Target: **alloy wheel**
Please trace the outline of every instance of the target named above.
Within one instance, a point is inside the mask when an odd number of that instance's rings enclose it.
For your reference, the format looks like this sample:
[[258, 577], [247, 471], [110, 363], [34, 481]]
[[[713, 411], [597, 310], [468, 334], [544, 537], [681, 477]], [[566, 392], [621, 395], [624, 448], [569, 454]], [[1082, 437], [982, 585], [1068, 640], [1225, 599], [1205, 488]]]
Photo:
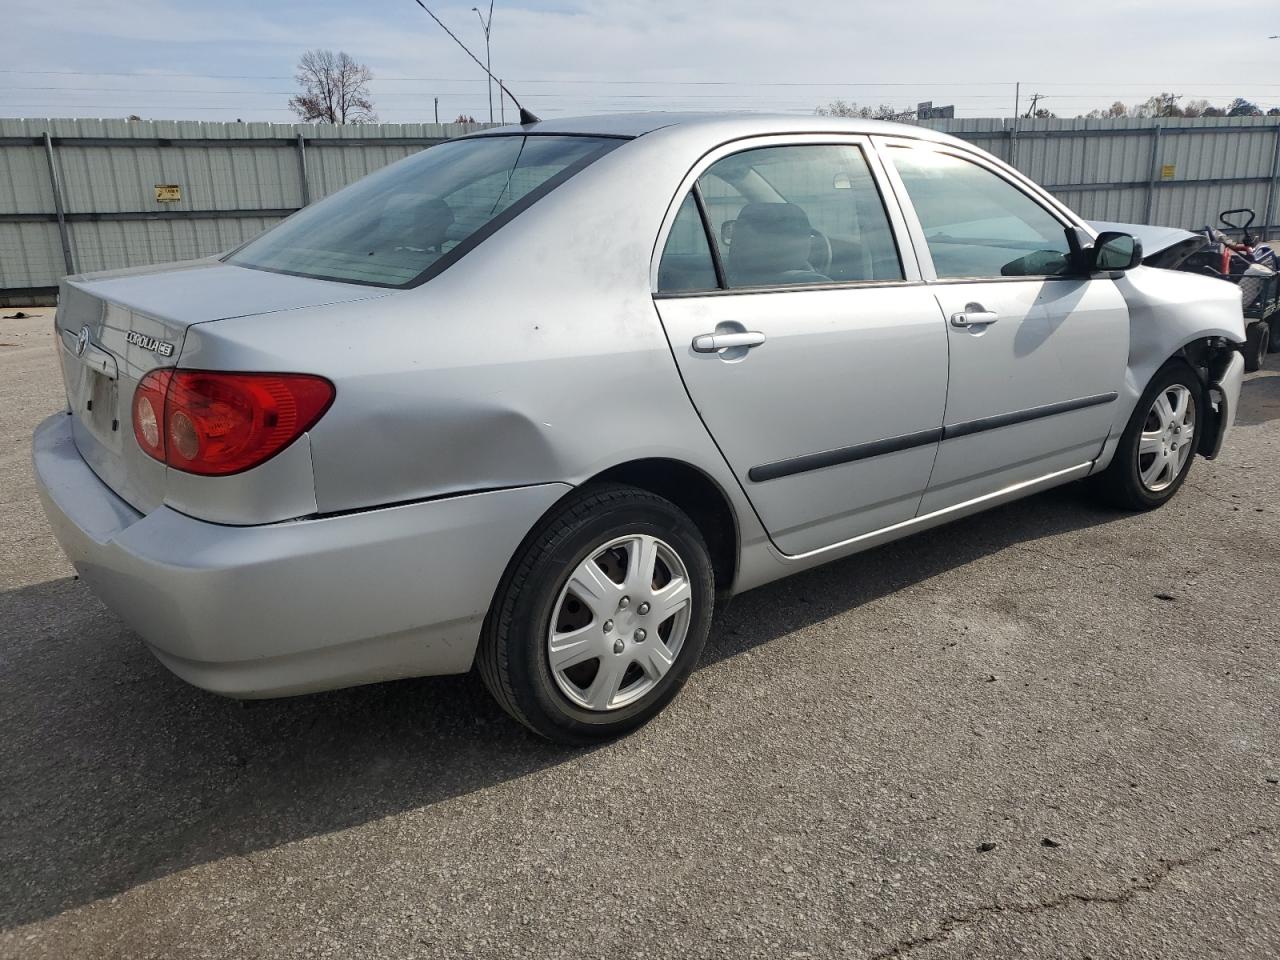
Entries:
[[1144, 488], [1153, 493], [1162, 492], [1174, 483], [1194, 450], [1196, 419], [1195, 403], [1190, 388], [1174, 382], [1157, 395], [1147, 415], [1137, 448], [1137, 464], [1138, 476]]

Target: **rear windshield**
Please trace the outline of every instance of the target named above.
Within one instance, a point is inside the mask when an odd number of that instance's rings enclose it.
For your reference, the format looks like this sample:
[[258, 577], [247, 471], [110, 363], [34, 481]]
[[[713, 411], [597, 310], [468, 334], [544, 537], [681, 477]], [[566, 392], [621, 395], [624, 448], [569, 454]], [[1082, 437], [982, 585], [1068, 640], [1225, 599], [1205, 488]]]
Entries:
[[229, 255], [226, 262], [246, 267], [331, 280], [392, 287], [412, 286], [440, 272], [496, 229], [560, 183], [623, 141], [615, 139], [557, 136], [498, 136], [455, 141], [436, 146], [389, 166], [304, 209]]

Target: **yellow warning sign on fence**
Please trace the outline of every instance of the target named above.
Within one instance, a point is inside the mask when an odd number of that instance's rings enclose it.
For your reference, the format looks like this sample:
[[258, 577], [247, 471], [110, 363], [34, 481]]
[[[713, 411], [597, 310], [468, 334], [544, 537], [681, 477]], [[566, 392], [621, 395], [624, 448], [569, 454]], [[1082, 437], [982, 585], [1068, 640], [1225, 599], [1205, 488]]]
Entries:
[[176, 202], [182, 199], [180, 184], [155, 184], [155, 198], [157, 202], [163, 203]]
[[1161, 180], [1171, 180], [1175, 179], [1176, 171], [1176, 164], [1165, 164], [1161, 166]]

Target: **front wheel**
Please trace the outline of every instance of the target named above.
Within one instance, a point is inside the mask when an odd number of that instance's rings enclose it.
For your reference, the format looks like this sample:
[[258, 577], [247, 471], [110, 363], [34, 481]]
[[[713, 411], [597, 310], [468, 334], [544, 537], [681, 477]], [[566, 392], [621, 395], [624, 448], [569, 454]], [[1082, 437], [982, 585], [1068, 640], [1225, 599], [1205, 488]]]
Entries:
[[1139, 400], [1120, 440], [1111, 463], [1097, 479], [1098, 489], [1109, 502], [1126, 510], [1151, 510], [1170, 500], [1185, 480], [1194, 457], [1201, 417], [1203, 388], [1196, 373], [1182, 361], [1171, 361], [1158, 371]]
[[667, 500], [637, 488], [613, 485], [585, 489], [569, 497], [526, 541], [505, 576], [486, 623], [476, 661], [487, 687], [505, 711], [537, 733], [558, 742], [579, 744], [618, 736], [650, 720], [678, 693], [701, 654], [710, 625], [714, 596], [712, 565], [704, 539], [689, 517]]

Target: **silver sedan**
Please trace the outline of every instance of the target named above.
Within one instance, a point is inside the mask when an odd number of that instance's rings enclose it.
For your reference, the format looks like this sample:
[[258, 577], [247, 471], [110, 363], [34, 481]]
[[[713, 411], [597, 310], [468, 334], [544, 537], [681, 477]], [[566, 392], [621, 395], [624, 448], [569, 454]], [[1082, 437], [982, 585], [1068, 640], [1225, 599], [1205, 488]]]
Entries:
[[55, 324], [69, 405], [36, 430], [35, 471], [54, 532], [85, 581], [183, 679], [229, 696], [266, 697], [477, 667], [500, 704], [537, 733], [571, 743], [617, 735], [653, 717], [678, 691], [699, 659], [718, 598], [1058, 484], [1085, 479], [1120, 508], [1155, 509], [1175, 494], [1198, 455], [1216, 457], [1237, 410], [1244, 334], [1238, 289], [1217, 280], [1141, 266], [1141, 244], [1122, 232], [1100, 234], [1014, 169], [958, 140], [916, 127], [812, 117], [645, 115], [548, 122], [493, 130], [423, 151], [322, 200], [222, 258], [66, 279]]

